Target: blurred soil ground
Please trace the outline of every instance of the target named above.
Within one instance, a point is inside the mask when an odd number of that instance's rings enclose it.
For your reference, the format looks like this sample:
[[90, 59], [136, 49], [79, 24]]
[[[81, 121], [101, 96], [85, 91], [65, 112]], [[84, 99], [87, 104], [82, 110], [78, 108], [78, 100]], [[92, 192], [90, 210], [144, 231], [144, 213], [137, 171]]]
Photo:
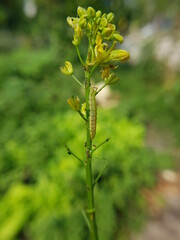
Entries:
[[[154, 192], [146, 192], [146, 196], [150, 205], [151, 217], [143, 230], [140, 234], [132, 234], [131, 240], [161, 240], [159, 239], [166, 240], [180, 240], [180, 172], [174, 172], [170, 171], [165, 173], [163, 178], [163, 173], [156, 188]], [[163, 202], [162, 206], [160, 207], [161, 204], [157, 205], [157, 196], [162, 198]], [[164, 177], [169, 174], [169, 180]]]
[[[165, 170], [160, 173], [158, 178], [158, 182], [156, 186], [153, 190], [145, 190], [143, 193], [148, 203], [150, 215], [151, 216], [148, 221], [141, 233], [133, 233], [130, 240], [180, 240], [180, 166], [177, 166], [176, 171], [169, 170]], [[156, 129], [151, 126], [148, 128], [146, 141], [147, 145], [151, 147], [157, 151], [161, 151], [167, 149], [172, 155], [176, 162], [180, 158], [180, 149], [173, 149], [173, 138], [169, 131], [160, 134]]]

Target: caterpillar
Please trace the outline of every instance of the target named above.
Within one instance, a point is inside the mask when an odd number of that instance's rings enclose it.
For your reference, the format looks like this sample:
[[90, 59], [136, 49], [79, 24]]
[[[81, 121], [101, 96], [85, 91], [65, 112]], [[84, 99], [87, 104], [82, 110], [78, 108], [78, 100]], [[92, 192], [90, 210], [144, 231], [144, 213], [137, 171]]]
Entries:
[[94, 138], [96, 134], [96, 128], [97, 112], [96, 101], [95, 97], [96, 91], [94, 88], [90, 87], [89, 102], [89, 119], [90, 135], [91, 139], [95, 139]]

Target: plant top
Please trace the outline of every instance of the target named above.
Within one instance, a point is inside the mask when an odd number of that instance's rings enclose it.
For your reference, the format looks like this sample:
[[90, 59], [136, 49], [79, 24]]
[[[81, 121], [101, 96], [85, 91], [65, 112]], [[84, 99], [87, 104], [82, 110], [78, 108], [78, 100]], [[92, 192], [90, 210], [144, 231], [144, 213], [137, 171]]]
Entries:
[[[101, 76], [107, 85], [113, 84], [119, 80], [113, 71], [117, 67], [118, 63], [127, 61], [130, 57], [129, 52], [125, 50], [121, 49], [116, 49], [117, 43], [121, 44], [124, 40], [123, 38], [116, 29], [116, 27], [113, 23], [114, 18], [114, 14], [111, 12], [107, 14], [106, 13], [102, 14], [100, 10], [96, 11], [92, 7], [88, 7], [87, 10], [81, 7], [78, 7], [77, 12], [78, 17], [67, 17], [67, 21], [69, 25], [73, 28], [74, 34], [72, 43], [76, 47], [81, 62], [84, 68], [90, 72], [91, 69], [95, 70], [95, 68], [99, 66], [102, 68], [101, 72]], [[85, 61], [81, 58], [78, 47], [80, 44], [83, 36], [88, 37], [89, 45], [86, 59]], [[65, 67], [61, 67], [61, 71], [68, 76], [73, 74], [73, 68], [70, 62], [66, 61]]]

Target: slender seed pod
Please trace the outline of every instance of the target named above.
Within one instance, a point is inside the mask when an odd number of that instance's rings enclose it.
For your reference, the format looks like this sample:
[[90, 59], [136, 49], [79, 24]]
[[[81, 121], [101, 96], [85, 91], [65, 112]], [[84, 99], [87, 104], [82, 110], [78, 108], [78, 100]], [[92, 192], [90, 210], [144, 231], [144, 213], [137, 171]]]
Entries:
[[96, 134], [96, 128], [97, 112], [96, 101], [95, 97], [96, 91], [94, 88], [90, 87], [89, 102], [89, 119], [90, 135], [91, 139], [95, 139], [94, 138]]

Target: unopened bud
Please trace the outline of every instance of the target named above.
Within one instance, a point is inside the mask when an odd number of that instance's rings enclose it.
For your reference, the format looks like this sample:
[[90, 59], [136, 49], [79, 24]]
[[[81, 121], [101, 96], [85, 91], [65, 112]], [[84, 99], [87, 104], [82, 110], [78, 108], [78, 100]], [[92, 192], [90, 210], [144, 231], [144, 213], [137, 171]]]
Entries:
[[109, 23], [113, 21], [114, 17], [114, 15], [111, 11], [107, 16], [107, 20]]
[[100, 17], [96, 19], [96, 24], [98, 25], [100, 23], [101, 19], [101, 17]]
[[111, 51], [110, 55], [108, 60], [111, 61], [127, 61], [130, 57], [129, 51], [128, 53], [126, 50], [124, 50], [118, 49], [120, 50], [115, 50]]
[[83, 103], [81, 106], [81, 112], [85, 118], [86, 116], [86, 103]]
[[87, 17], [87, 10], [81, 7], [78, 7], [77, 12], [78, 16], [80, 17], [86, 15]]
[[86, 19], [83, 15], [81, 18], [80, 16], [79, 23], [80, 27], [82, 27], [82, 28], [86, 26]]
[[119, 79], [119, 78], [116, 77], [115, 73], [111, 73], [107, 79], [105, 81], [107, 85], [110, 85], [115, 83], [120, 80]]
[[112, 36], [110, 35], [115, 31], [115, 27], [116, 28], [114, 24], [108, 24], [107, 27], [105, 27], [102, 31], [102, 35], [106, 37]]
[[80, 110], [80, 100], [78, 96], [75, 98], [73, 95], [72, 97], [67, 99], [67, 102], [69, 105], [73, 110], [78, 111]]
[[71, 63], [72, 62], [66, 61], [65, 64], [66, 65], [60, 68], [60, 69], [63, 74], [68, 75], [72, 75], [73, 73], [73, 67]]
[[107, 25], [107, 23], [108, 23], [106, 18], [104, 14], [103, 15], [99, 24], [99, 28], [100, 30], [104, 29]]
[[83, 32], [79, 25], [76, 25], [74, 29], [75, 33], [74, 36], [74, 40], [72, 41], [73, 45], [77, 46], [81, 43], [81, 39], [83, 34]]
[[90, 32], [91, 31], [92, 27], [90, 23], [87, 24], [87, 28]]
[[96, 16], [96, 12], [92, 7], [88, 7], [87, 12], [89, 17], [94, 18]]
[[101, 73], [102, 80], [103, 79], [107, 79], [109, 77], [110, 71], [110, 67], [108, 66], [104, 67], [103, 68], [103, 69]]
[[67, 17], [67, 21], [69, 25], [73, 28], [74, 28], [76, 21], [77, 20], [73, 17]]
[[120, 43], [121, 43], [125, 40], [124, 39], [120, 34], [116, 33], [114, 33], [112, 37], [112, 39], [118, 41]]
[[96, 18], [100, 18], [101, 16], [101, 11], [99, 9], [96, 13]]
[[74, 46], [78, 46], [80, 43], [79, 39], [75, 36], [74, 37], [74, 38], [72, 42], [72, 43]]

